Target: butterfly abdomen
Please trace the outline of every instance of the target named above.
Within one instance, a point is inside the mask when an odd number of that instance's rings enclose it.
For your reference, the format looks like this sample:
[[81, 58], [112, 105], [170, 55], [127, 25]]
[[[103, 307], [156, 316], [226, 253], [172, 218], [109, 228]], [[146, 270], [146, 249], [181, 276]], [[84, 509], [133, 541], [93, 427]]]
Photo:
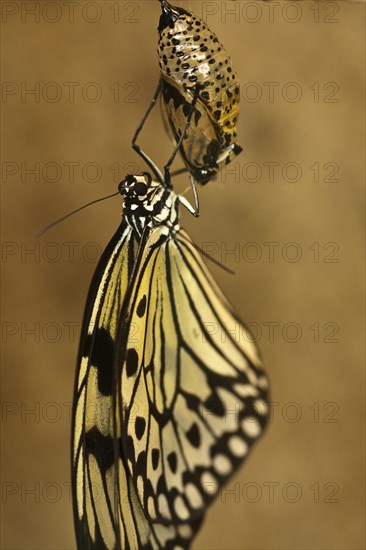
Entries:
[[[193, 140], [186, 144], [184, 154], [186, 163], [198, 167], [202, 164], [202, 171], [209, 166], [223, 161], [227, 163], [242, 150], [236, 143], [240, 96], [240, 88], [236, 72], [223, 45], [203, 20], [181, 8], [173, 7], [163, 0], [162, 5], [163, 12], [160, 20], [159, 29], [160, 35], [158, 53], [162, 79], [163, 105], [176, 138], [184, 129], [184, 118], [175, 112], [181, 106], [187, 116], [187, 109], [191, 104], [195, 95], [198, 95], [196, 118], [201, 118], [199, 124], [193, 119], [190, 130], [192, 134], [196, 124], [196, 140], [201, 141], [203, 131], [206, 149], [202, 145], [198, 152]], [[206, 178], [202, 172], [202, 177], [196, 178], [203, 183]], [[217, 141], [216, 147], [212, 141]]]

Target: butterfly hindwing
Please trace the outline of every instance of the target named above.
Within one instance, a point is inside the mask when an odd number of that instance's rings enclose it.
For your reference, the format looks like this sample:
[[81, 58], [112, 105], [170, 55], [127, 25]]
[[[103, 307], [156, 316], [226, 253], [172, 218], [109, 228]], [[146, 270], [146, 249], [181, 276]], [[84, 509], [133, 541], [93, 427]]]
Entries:
[[[266, 423], [266, 392], [267, 382], [256, 346], [209, 274], [191, 240], [183, 230], [175, 233], [160, 227], [153, 230], [147, 242], [135, 274], [123, 331], [124, 341], [121, 347], [121, 390], [123, 441], [127, 462], [137, 493], [145, 511], [152, 522], [187, 523], [200, 516], [208, 503], [214, 499], [220, 487], [233, 474], [263, 430]], [[235, 331], [248, 337], [235, 339]]]
[[[202, 174], [207, 174], [204, 179], [212, 177], [216, 174], [219, 156], [222, 152], [222, 133], [217, 122], [213, 121], [207, 124], [208, 113], [205, 105], [201, 102], [197, 102], [192, 114], [190, 126], [187, 130], [180, 149], [184, 162], [191, 173], [201, 182]], [[178, 142], [185, 127], [187, 118], [192, 108], [192, 102], [195, 95], [194, 89], [187, 91], [179, 87], [173, 80], [166, 78], [161, 78], [161, 113], [166, 131], [172, 139]]]

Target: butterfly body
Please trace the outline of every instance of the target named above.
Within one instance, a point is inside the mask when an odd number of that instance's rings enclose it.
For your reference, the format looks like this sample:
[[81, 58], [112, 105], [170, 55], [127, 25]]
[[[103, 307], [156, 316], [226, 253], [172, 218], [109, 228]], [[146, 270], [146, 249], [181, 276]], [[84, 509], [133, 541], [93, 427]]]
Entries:
[[181, 146], [181, 152], [186, 165], [196, 180], [203, 184], [216, 176], [220, 163], [228, 164], [243, 149], [236, 143], [240, 96], [240, 87], [234, 67], [222, 44], [204, 21], [184, 9], [171, 6], [166, 0], [162, 0], [162, 14], [159, 24], [159, 44], [158, 51], [161, 74], [161, 107], [164, 120], [169, 133], [177, 141], [182, 134], [189, 109], [196, 93], [198, 97], [195, 107], [191, 125]]
[[152, 180], [148, 173], [128, 177], [119, 187], [124, 196], [123, 220], [103, 255], [94, 276], [88, 297], [81, 338], [74, 398], [72, 460], [73, 503], [78, 549], [119, 550], [188, 549], [203, 520], [207, 506], [216, 498], [221, 487], [237, 469], [263, 431], [267, 422], [267, 381], [257, 348], [250, 338], [234, 338], [233, 332], [246, 330], [213, 280], [191, 239], [179, 225], [179, 205], [185, 201], [170, 188]]

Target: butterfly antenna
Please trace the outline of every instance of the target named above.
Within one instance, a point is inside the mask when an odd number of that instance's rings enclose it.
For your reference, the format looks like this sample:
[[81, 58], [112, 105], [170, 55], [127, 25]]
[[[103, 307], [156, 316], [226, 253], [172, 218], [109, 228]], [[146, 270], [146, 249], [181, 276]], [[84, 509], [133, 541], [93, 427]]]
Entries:
[[118, 192], [112, 194], [92, 201], [84, 205], [65, 215], [51, 223], [47, 225], [38, 232], [36, 233], [35, 237], [38, 238], [46, 233], [48, 230], [62, 222], [68, 218], [79, 212], [84, 209], [92, 205], [105, 200], [121, 194]]
[[203, 255], [209, 260], [228, 273], [232, 275], [236, 275], [235, 271], [234, 271], [227, 267], [221, 262], [217, 260], [211, 256], [197, 245], [194, 243], [193, 242], [194, 247]]
[[234, 271], [227, 267], [221, 262], [212, 257], [195, 243], [189, 239], [188, 239], [184, 236], [186, 235], [180, 234], [180, 238], [184, 239], [192, 245], [199, 252], [206, 258], [222, 269], [228, 273], [232, 275], [236, 275], [235, 271]]

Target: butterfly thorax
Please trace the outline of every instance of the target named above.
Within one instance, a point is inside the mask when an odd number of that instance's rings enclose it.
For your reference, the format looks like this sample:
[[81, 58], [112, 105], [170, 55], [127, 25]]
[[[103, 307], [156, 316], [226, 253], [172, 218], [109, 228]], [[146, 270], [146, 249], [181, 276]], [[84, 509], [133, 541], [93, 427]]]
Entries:
[[123, 213], [128, 223], [140, 238], [146, 227], [162, 226], [166, 225], [170, 232], [179, 231], [179, 204], [178, 197], [172, 190], [153, 180], [149, 174], [145, 172], [139, 175], [129, 175], [120, 183], [119, 190], [124, 196]]

